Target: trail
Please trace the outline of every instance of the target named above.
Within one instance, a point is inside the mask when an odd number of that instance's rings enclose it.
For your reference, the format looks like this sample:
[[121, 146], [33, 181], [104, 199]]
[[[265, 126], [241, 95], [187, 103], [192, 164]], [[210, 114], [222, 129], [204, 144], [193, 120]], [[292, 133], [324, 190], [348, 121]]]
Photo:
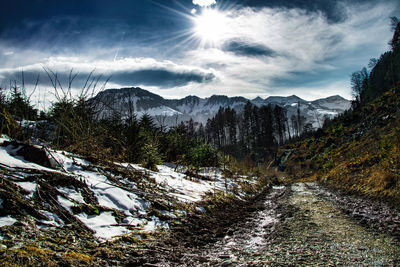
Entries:
[[241, 256], [234, 262], [238, 265], [283, 265], [292, 264], [320, 266], [335, 265], [351, 265], [396, 266], [400, 264], [400, 248], [398, 241], [389, 235], [381, 233], [360, 224], [341, 211], [331, 202], [321, 197], [321, 191], [314, 183], [306, 184], [300, 183], [291, 185], [291, 193], [287, 201], [286, 217], [282, 221], [282, 230], [270, 244], [266, 244], [263, 248], [253, 255]]
[[319, 266], [334, 266], [338, 265], [355, 266], [400, 266], [400, 250], [399, 241], [392, 236], [362, 224], [343, 212], [330, 198], [334, 201], [335, 195], [325, 191], [313, 183], [298, 183], [290, 185], [273, 187], [267, 195], [255, 205], [256, 209], [244, 221], [239, 221], [232, 226], [225, 230], [226, 235], [217, 241], [201, 247], [187, 248], [178, 262], [163, 262], [154, 266], [277, 266], [296, 265]]

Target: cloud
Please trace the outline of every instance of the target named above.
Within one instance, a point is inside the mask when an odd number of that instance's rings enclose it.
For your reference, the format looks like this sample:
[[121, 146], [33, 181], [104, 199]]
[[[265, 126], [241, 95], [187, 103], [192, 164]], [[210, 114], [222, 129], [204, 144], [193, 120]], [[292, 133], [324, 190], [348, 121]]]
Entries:
[[196, 5], [198, 5], [204, 7], [210, 6], [216, 4], [216, 1], [214, 0], [193, 0], [192, 3]]
[[175, 72], [164, 69], [145, 69], [129, 72], [117, 72], [112, 75], [112, 81], [123, 85], [127, 85], [138, 84], [146, 86], [156, 86], [169, 88], [170, 87], [174, 87], [187, 85], [192, 82], [197, 83], [208, 82], [212, 81], [216, 77], [211, 73], [202, 73], [194, 71]]
[[222, 49], [225, 51], [232, 52], [237, 55], [244, 56], [250, 56], [248, 57], [257, 56], [267, 56], [271, 57], [276, 55], [276, 53], [271, 49], [261, 44], [256, 44], [243, 42], [239, 40], [232, 40], [223, 44]]
[[107, 14], [107, 1], [102, 1], [101, 15], [106, 12], [105, 16], [53, 16], [49, 19], [38, 14], [35, 18], [18, 19], [25, 30], [19, 32], [19, 27], [2, 27], [7, 30], [0, 33], [0, 75], [4, 80], [13, 79], [19, 80], [22, 68], [25, 73], [25, 79], [36, 80], [36, 74], [40, 72], [40, 84], [50, 85], [42, 65], [57, 72], [65, 84], [71, 69], [80, 73], [74, 83], [77, 88], [94, 68], [97, 74], [103, 74], [103, 80], [111, 76], [107, 87], [141, 86], [165, 97], [190, 95], [209, 96], [213, 94], [242, 95], [251, 98], [257, 96], [302, 94], [303, 98], [331, 93], [350, 97], [349, 74], [368, 64], [369, 58], [376, 57], [388, 49], [387, 42], [391, 37], [388, 17], [396, 15], [399, 4], [390, 0], [386, 1], [370, 0], [353, 2], [349, 0], [339, 1], [322, 0], [310, 1], [301, 0], [287, 1], [273, 0], [269, 1], [247, 0], [233, 2], [220, 0], [209, 9], [221, 8], [227, 28], [217, 41], [204, 45], [194, 32], [194, 24], [188, 17], [200, 16], [189, 14], [193, 6], [200, 12], [200, 6], [215, 4], [215, 1], [198, 1], [192, 2], [199, 6], [188, 5], [183, 15], [176, 11], [170, 13], [170, 9], [146, 9], [142, 7], [132, 15], [128, 11], [136, 8], [127, 9], [122, 21], [117, 10]]
[[344, 19], [334, 23], [328, 19], [324, 13], [319, 11], [311, 12], [303, 9], [293, 8], [240, 8], [228, 10], [223, 10], [229, 29], [226, 34], [214, 47], [200, 47], [187, 53], [187, 59], [201, 66], [216, 66], [219, 81], [222, 86], [232, 91], [242, 91], [242, 95], [259, 95], [279, 94], [278, 87], [283, 93], [292, 89], [309, 87], [311, 89], [302, 91], [312, 95], [319, 95], [318, 90], [323, 90], [332, 84], [341, 85], [337, 89], [343, 96], [350, 97], [349, 85], [345, 86], [343, 81], [348, 81], [349, 74], [367, 64], [370, 57], [377, 57], [388, 49], [387, 42], [391, 36], [388, 19], [395, 5], [391, 2], [367, 3], [361, 4], [337, 4], [335, 8], [340, 9]]
[[51, 82], [43, 68], [57, 75], [60, 82], [64, 87], [68, 86], [70, 74], [72, 69], [72, 74], [77, 74], [73, 82], [74, 87], [81, 87], [86, 81], [90, 73], [95, 70], [93, 77], [101, 75], [103, 81], [109, 77], [111, 83], [123, 86], [156, 86], [160, 88], [167, 88], [187, 85], [191, 83], [205, 83], [210, 82], [217, 77], [211, 71], [184, 65], [179, 65], [171, 61], [160, 61], [150, 58], [129, 58], [113, 61], [86, 61], [82, 58], [66, 57], [52, 57], [42, 64], [35, 64], [14, 68], [6, 68], [0, 69], [0, 78], [20, 81], [22, 76], [22, 70], [24, 75], [25, 84], [34, 84], [39, 74], [40, 79], [40, 85], [51, 86]]

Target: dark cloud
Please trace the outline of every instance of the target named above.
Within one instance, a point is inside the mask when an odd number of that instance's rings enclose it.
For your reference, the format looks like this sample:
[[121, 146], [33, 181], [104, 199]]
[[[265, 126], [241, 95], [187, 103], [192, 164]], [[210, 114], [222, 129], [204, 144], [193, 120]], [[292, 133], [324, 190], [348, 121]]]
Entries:
[[[167, 88], [186, 85], [192, 82], [199, 83], [210, 82], [216, 77], [211, 73], [203, 73], [196, 71], [183, 71], [181, 72], [164, 69], [140, 69], [142, 70], [122, 71], [116, 71], [108, 75], [110, 76], [93, 74], [90, 79], [90, 81], [94, 81], [98, 80], [98, 86], [101, 86], [108, 78], [110, 82], [126, 86], [142, 85], [149, 86], [157, 86], [161, 88]], [[31, 86], [35, 84], [39, 77], [39, 85], [44, 86], [52, 86], [52, 82], [44, 70], [43, 71], [37, 70], [39, 71], [18, 71], [2, 73], [0, 74], [6, 78], [6, 80], [16, 80], [17, 82], [22, 84], [22, 76], [26, 85]], [[51, 77], [53, 80], [56, 74], [60, 84], [65, 88], [67, 88], [72, 76], [74, 77], [72, 86], [75, 88], [79, 88], [83, 86], [89, 77], [90, 72], [73, 73], [71, 77], [69, 72], [64, 72], [52, 73], [49, 71]]]
[[159, 69], [145, 69], [129, 72], [117, 72], [112, 75], [112, 81], [124, 85], [141, 84], [149, 86], [172, 87], [179, 86], [183, 86], [191, 82], [200, 83], [205, 82], [209, 82], [215, 78], [214, 74], [210, 73], [202, 73], [190, 71], [184, 72], [175, 72], [167, 70]]
[[263, 45], [244, 42], [239, 40], [232, 40], [228, 42], [227, 42], [223, 45], [222, 49], [226, 51], [231, 52], [237, 55], [251, 57], [267, 56], [270, 57], [276, 56], [276, 52], [271, 49]]
[[[321, 12], [325, 15], [329, 22], [334, 23], [340, 22], [346, 19], [346, 14], [343, 9], [346, 5], [354, 5], [371, 3], [372, 4], [377, 3], [381, 3], [381, 0], [343, 0], [339, 1], [325, 0], [288, 0], [284, 1], [280, 0], [220, 0], [216, 2], [221, 8], [225, 8], [233, 5], [241, 7], [247, 7], [260, 8], [264, 7], [275, 8], [290, 8], [288, 9], [297, 8], [302, 9], [306, 11], [313, 12]], [[387, 2], [391, 2], [396, 3], [397, 7], [396, 10], [392, 10], [397, 13], [400, 11], [400, 6], [397, 0], [387, 0]]]

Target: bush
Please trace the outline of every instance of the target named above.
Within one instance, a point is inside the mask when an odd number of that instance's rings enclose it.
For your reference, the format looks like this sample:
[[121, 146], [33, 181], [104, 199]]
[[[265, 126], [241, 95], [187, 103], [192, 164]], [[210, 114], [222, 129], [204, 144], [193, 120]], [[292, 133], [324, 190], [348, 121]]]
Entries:
[[157, 165], [162, 163], [161, 157], [158, 151], [158, 144], [157, 140], [156, 140], [149, 138], [147, 142], [143, 146], [141, 155], [142, 157], [142, 165], [143, 167], [154, 171], [158, 171], [157, 166]]
[[217, 151], [208, 144], [204, 143], [199, 143], [194, 147], [189, 150], [187, 154], [184, 155], [184, 158], [185, 164], [190, 165], [197, 169], [201, 167], [218, 167], [220, 162]]
[[1, 134], [5, 134], [13, 138], [17, 138], [20, 132], [20, 129], [16, 121], [10, 113], [9, 113], [4, 107], [0, 113], [0, 132]]

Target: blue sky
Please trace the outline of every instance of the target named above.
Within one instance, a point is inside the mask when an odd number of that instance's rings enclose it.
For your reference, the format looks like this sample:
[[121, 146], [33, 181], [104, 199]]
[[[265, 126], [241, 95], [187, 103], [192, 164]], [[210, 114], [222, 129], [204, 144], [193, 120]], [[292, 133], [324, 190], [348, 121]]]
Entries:
[[10, 80], [20, 81], [23, 69], [26, 90], [31, 91], [39, 74], [39, 87], [32, 99], [51, 98], [51, 84], [43, 68], [56, 72], [61, 82], [66, 87], [70, 70], [78, 74], [73, 83], [73, 90], [78, 91], [91, 71], [102, 76], [101, 81], [110, 78], [105, 87], [114, 88], [138, 86], [168, 98], [183, 97], [188, 95], [209, 96], [213, 94], [238, 95], [248, 98], [295, 94], [309, 100], [336, 94], [351, 98], [349, 75], [367, 65], [370, 58], [377, 57], [389, 48], [387, 44], [391, 37], [389, 16], [399, 16], [400, 4], [393, 0], [338, 1], [316, 0], [275, 1], [247, 0], [238, 1], [200, 0], [171, 1], [165, 0], [71, 0], [67, 1], [31, 0], [5, 0], [0, 11], [0, 86], [8, 88]]

